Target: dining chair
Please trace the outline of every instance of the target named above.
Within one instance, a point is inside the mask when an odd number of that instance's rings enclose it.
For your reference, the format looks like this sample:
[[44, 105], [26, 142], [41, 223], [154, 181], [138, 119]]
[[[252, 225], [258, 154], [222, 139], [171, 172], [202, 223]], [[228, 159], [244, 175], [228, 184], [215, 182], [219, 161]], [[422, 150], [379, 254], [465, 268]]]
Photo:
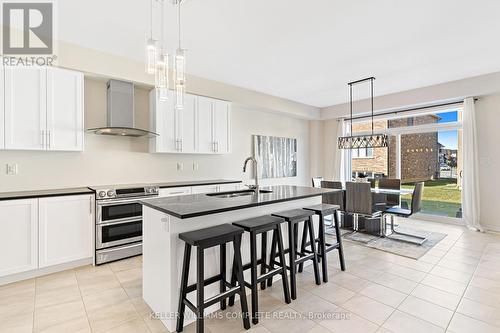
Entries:
[[[423, 191], [424, 189], [424, 182], [419, 182], [415, 184], [415, 186], [412, 195], [411, 205], [411, 209], [405, 209], [399, 206], [389, 208], [383, 212], [382, 220], [384, 221], [384, 225], [383, 229], [386, 237], [400, 241], [420, 245], [421, 245], [428, 239], [425, 237], [416, 235], [408, 233], [399, 232], [395, 229], [394, 224], [394, 220], [395, 216], [406, 218], [408, 218], [414, 214], [421, 211]], [[390, 218], [391, 233], [389, 235], [385, 234], [386, 229], [385, 222], [385, 217], [388, 215]], [[409, 237], [416, 240], [390, 237], [391, 234], [401, 235]]]
[[[378, 183], [378, 187], [379, 189], [400, 190], [401, 188], [401, 180], [399, 179], [387, 178], [381, 178]], [[391, 207], [400, 205], [400, 195], [398, 194], [388, 194], [387, 193], [385, 202], [387, 206]]]
[[347, 214], [352, 214], [354, 218], [353, 229], [356, 233], [359, 229], [359, 218], [360, 216], [365, 218], [365, 223], [369, 223], [369, 219], [376, 219], [380, 220], [378, 236], [383, 236], [382, 212], [374, 207], [372, 196], [371, 187], [369, 182], [364, 183], [360, 182], [346, 182], [346, 208], [345, 210]]
[[323, 177], [312, 177], [312, 187], [318, 188], [321, 187], [321, 182], [323, 181]]
[[[340, 209], [336, 213], [340, 221], [342, 221], [342, 215], [345, 208], [344, 205], [344, 193], [342, 190], [341, 192], [325, 194], [323, 197], [322, 203], [336, 205], [340, 206]], [[329, 181], [321, 180], [321, 188], [336, 189], [343, 190], [342, 182], [338, 181]], [[329, 235], [335, 235], [335, 228], [334, 221], [332, 216], [327, 216], [323, 219], [325, 220], [325, 225], [329, 228], [324, 232]]]

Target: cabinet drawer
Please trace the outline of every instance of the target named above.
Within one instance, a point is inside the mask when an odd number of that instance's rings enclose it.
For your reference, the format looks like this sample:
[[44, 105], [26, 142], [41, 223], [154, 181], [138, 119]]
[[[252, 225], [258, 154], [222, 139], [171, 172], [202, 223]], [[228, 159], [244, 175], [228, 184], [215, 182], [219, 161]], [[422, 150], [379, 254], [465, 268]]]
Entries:
[[163, 188], [159, 190], [159, 196], [162, 197], [176, 196], [183, 195], [187, 195], [191, 194], [191, 187], [177, 187], [173, 188]]

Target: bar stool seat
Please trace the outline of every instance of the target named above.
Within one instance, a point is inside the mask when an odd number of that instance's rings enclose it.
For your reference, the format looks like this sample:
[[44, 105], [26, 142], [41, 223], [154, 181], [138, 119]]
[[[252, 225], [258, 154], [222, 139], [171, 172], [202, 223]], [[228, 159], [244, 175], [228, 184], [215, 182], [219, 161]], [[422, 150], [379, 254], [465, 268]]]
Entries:
[[[243, 265], [243, 271], [251, 269], [251, 278], [250, 283], [245, 282], [246, 287], [251, 288], [252, 306], [252, 322], [257, 325], [259, 320], [258, 299], [258, 285], [260, 282], [262, 290], [266, 288], [266, 280], [276, 275], [281, 275], [283, 280], [283, 287], [284, 299], [287, 304], [291, 302], [286, 269], [286, 264], [281, 229], [281, 224], [286, 221], [282, 218], [267, 215], [234, 222], [233, 225], [243, 228], [245, 231], [250, 233], [250, 263]], [[280, 263], [276, 269], [272, 268], [266, 263], [267, 249], [267, 231], [273, 231], [273, 242], [276, 241], [278, 246], [278, 255], [280, 259]], [[261, 255], [260, 260], [257, 256], [257, 235], [261, 234]], [[234, 296], [229, 298], [229, 304], [231, 307], [234, 303]], [[236, 277], [233, 272], [231, 283], [236, 282]], [[260, 275], [257, 277], [257, 266], [260, 265]]]
[[[274, 216], [284, 218], [288, 225], [288, 249], [284, 251], [289, 254], [289, 263], [287, 267], [290, 272], [290, 280], [291, 298], [295, 300], [297, 296], [296, 273], [298, 265], [308, 260], [313, 260], [313, 265], [316, 285], [320, 285], [321, 281], [319, 273], [317, 251], [316, 253], [315, 242], [311, 242], [312, 253], [304, 253], [298, 251], [298, 225], [300, 222], [304, 222], [304, 232], [308, 232], [311, 239], [316, 239], [314, 235], [314, 230], [312, 217], [315, 212], [302, 209], [291, 209], [293, 210], [284, 211], [272, 214]], [[271, 246], [270, 263], [271, 270], [274, 268], [276, 254], [275, 250], [277, 243], [273, 238], [273, 242]], [[272, 286], [272, 277], [268, 281], [268, 286]]]
[[233, 225], [242, 228], [248, 232], [264, 230], [271, 230], [276, 226], [274, 225], [280, 224], [284, 222], [283, 218], [268, 215], [266, 216], [262, 216], [248, 219], [240, 221], [234, 222]]
[[[220, 302], [221, 309], [225, 309], [226, 305], [226, 299], [239, 293], [240, 298], [243, 324], [245, 329], [250, 329], [250, 322], [248, 316], [248, 307], [246, 298], [240, 249], [241, 245], [241, 239], [244, 229], [228, 224], [224, 224], [216, 226], [194, 231], [179, 234], [179, 238], [185, 242], [185, 248], [183, 262], [176, 331], [182, 333], [184, 324], [185, 307], [187, 306], [197, 315], [196, 324], [196, 333], [204, 333], [204, 311], [207, 307]], [[204, 250], [216, 246], [220, 246], [220, 274], [211, 277], [207, 279], [204, 278]], [[233, 242], [234, 254], [234, 260], [235, 282], [230, 283], [226, 281], [226, 246], [228, 242]], [[191, 251], [192, 245], [197, 247], [196, 265], [197, 269], [197, 278], [195, 284], [188, 285]], [[220, 284], [220, 294], [214, 296], [206, 300], [204, 298], [204, 287], [217, 282]], [[187, 294], [196, 291], [197, 295], [195, 305], [187, 298]]]
[[[341, 270], [345, 272], [345, 263], [339, 222], [337, 212], [341, 206], [323, 203], [303, 208], [306, 210], [311, 211], [319, 216], [320, 221], [319, 236], [316, 240], [318, 243], [318, 257], [321, 258], [323, 282], [328, 282], [328, 275], [327, 254], [334, 250], [338, 250]], [[327, 243], [325, 233], [325, 224], [324, 217], [332, 214], [334, 218], [334, 224], [336, 236], [336, 243]], [[311, 244], [307, 240], [307, 234], [304, 232], [302, 240], [301, 252], [307, 252], [306, 247]], [[303, 268], [303, 264], [299, 264], [299, 272], [301, 272]]]
[[179, 238], [185, 242], [193, 246], [198, 246], [200, 245], [206, 247], [211, 243], [215, 243], [220, 244], [221, 239], [231, 239], [235, 236], [239, 234], [240, 236], [244, 231], [240, 228], [236, 227], [230, 224], [223, 224], [216, 226], [184, 233], [179, 234]]

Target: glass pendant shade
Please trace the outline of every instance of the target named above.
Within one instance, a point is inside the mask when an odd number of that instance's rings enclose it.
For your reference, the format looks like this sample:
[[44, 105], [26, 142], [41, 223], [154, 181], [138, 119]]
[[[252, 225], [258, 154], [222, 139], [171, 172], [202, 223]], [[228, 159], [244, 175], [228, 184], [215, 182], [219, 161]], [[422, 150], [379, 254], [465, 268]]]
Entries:
[[178, 109], [184, 109], [185, 86], [186, 82], [185, 77], [185, 50], [180, 48], [176, 50], [175, 63], [175, 107]]
[[157, 55], [157, 51], [156, 40], [152, 39], [153, 38], [148, 38], [146, 44], [146, 72], [149, 74], [155, 74], [156, 66]]
[[165, 101], [168, 99], [169, 79], [169, 55], [165, 53], [161, 53], [158, 58], [156, 65], [155, 81], [155, 85], [158, 92], [158, 96], [160, 101]]

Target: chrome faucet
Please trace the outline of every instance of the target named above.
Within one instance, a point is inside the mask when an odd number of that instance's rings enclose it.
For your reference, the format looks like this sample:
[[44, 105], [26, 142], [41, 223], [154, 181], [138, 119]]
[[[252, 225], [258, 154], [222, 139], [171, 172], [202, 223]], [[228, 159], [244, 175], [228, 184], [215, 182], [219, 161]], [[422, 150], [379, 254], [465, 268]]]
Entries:
[[248, 157], [244, 162], [243, 168], [243, 172], [246, 172], [246, 167], [248, 162], [251, 161], [253, 162], [253, 169], [255, 176], [255, 185], [247, 185], [249, 188], [254, 189], [258, 191], [259, 189], [258, 169], [258, 164], [257, 160], [253, 157]]

